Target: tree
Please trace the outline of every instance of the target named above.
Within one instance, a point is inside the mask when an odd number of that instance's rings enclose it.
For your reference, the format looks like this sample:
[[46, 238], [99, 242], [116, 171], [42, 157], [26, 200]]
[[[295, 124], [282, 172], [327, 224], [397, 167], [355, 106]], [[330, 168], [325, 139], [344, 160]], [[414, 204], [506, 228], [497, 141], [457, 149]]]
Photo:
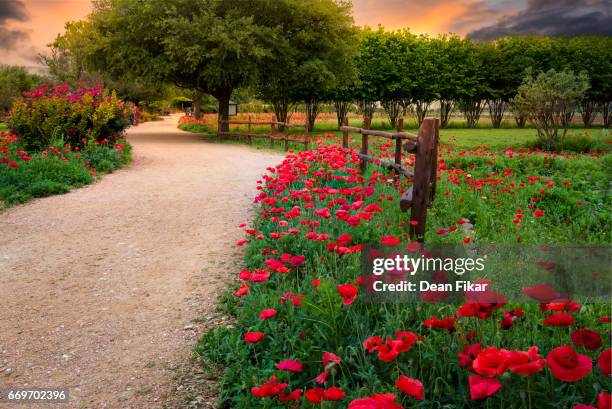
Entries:
[[228, 120], [230, 98], [235, 88], [253, 81], [262, 58], [270, 54], [270, 46], [277, 34], [277, 30], [255, 22], [253, 16], [244, 15], [241, 8], [242, 2], [226, 0], [101, 0], [96, 2], [90, 20], [99, 38], [90, 57], [96, 68], [109, 73], [115, 78], [130, 75], [157, 81], [166, 81], [183, 88], [195, 90], [212, 95], [219, 101], [219, 119]]
[[563, 124], [563, 117], [570, 107], [574, 107], [577, 102], [582, 99], [589, 88], [588, 76], [583, 72], [577, 75], [570, 71], [556, 71], [552, 69], [534, 76], [528, 73], [522, 85], [518, 88], [518, 92], [513, 102], [521, 114], [525, 115], [536, 127], [541, 144], [547, 150], [551, 150], [559, 144], [559, 129], [563, 127], [562, 139], [566, 134], [567, 129]]
[[0, 65], [0, 116], [5, 112], [9, 110], [12, 104], [14, 98], [19, 97], [23, 91], [27, 91], [38, 87], [44, 82], [48, 80], [44, 77], [36, 74], [29, 73], [24, 67]]
[[276, 28], [280, 34], [276, 37], [272, 47], [273, 51], [263, 59], [261, 68], [258, 72], [256, 89], [260, 97], [272, 104], [279, 121], [285, 122], [293, 106], [303, 100], [306, 105], [308, 127], [312, 129], [322, 101], [333, 98], [334, 90], [349, 86], [355, 82], [354, 57], [356, 53], [356, 31], [351, 14], [351, 3], [346, 1], [326, 0], [254, 0], [243, 5], [243, 13], [251, 13], [260, 24]]
[[486, 86], [484, 82], [485, 73], [483, 69], [483, 63], [481, 49], [482, 48], [468, 40], [463, 43], [463, 56], [464, 60], [462, 62], [465, 66], [464, 78], [462, 87], [458, 91], [458, 102], [459, 108], [463, 111], [467, 121], [468, 128], [473, 128], [477, 125], [484, 108], [483, 100], [486, 98]]

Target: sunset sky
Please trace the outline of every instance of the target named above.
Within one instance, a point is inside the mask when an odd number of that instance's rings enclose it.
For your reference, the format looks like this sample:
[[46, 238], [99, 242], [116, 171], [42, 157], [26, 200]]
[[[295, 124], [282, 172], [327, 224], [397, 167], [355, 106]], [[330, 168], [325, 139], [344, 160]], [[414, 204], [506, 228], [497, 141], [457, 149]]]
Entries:
[[[612, 0], [401, 0], [353, 0], [355, 22], [359, 25], [377, 26], [381, 23], [387, 30], [408, 27], [414, 32], [434, 35], [449, 32], [485, 39], [491, 39], [511, 32], [552, 34], [592, 33], [612, 35]], [[53, 40], [56, 35], [63, 31], [64, 22], [84, 18], [90, 10], [90, 0], [0, 0], [0, 64], [17, 64], [33, 67], [37, 65], [36, 55], [45, 50], [45, 45]]]

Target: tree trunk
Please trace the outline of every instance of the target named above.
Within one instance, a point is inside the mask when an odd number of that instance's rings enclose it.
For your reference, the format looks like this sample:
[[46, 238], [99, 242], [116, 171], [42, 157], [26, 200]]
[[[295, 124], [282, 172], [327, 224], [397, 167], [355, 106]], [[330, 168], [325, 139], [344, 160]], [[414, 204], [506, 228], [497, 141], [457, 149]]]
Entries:
[[525, 115], [515, 114], [514, 113], [514, 118], [518, 128], [522, 129], [525, 128], [527, 120], [527, 118]]
[[[219, 105], [218, 114], [218, 121], [229, 121], [229, 104], [232, 92], [232, 88], [227, 88], [223, 88], [216, 91], [213, 95], [218, 101]], [[229, 124], [226, 122], [220, 124], [220, 132], [229, 132]]]
[[498, 98], [496, 99], [491, 99], [487, 101], [489, 108], [489, 113], [492, 124], [495, 129], [500, 129], [503, 118], [507, 104], [502, 98]]
[[[291, 110], [292, 112], [293, 106], [291, 102], [290, 102], [288, 98], [280, 98], [271, 102], [276, 116], [276, 121], [285, 123], [289, 121], [290, 115]], [[279, 126], [278, 132], [283, 132], [285, 127]]]
[[455, 104], [453, 100], [448, 100], [442, 99], [438, 102], [440, 102], [440, 127], [445, 128], [449, 125], [450, 115], [453, 109]]
[[358, 102], [358, 104], [359, 110], [365, 120], [366, 117], [370, 118], [374, 118], [373, 117], [375, 110], [376, 105], [375, 102], [363, 100], [362, 100]]
[[429, 107], [431, 103], [429, 102], [424, 101], [420, 100], [415, 100], [414, 102], [417, 121], [419, 128], [421, 124], [426, 116], [428, 112]]
[[193, 102], [194, 110], [193, 115], [196, 120], [200, 119], [202, 114], [201, 111], [201, 93], [197, 92]]
[[481, 100], [463, 100], [460, 104], [460, 108], [464, 113], [465, 117], [467, 121], [468, 128], [475, 128], [478, 123], [484, 107]]
[[305, 105], [306, 107], [306, 112], [307, 124], [308, 128], [307, 131], [310, 132], [314, 129], [315, 122], [317, 117], [319, 113], [320, 105], [320, 101], [313, 99], [307, 100]]
[[592, 126], [593, 122], [597, 115], [597, 110], [596, 112], [597, 104], [595, 101], [589, 100], [584, 100], [586, 101], [581, 101], [580, 106], [581, 116], [585, 127], [588, 128]]
[[392, 130], [397, 128], [397, 121], [403, 110], [402, 106], [400, 101], [396, 100], [391, 100], [389, 101], [383, 101], [382, 104], [389, 119]]
[[347, 116], [351, 105], [351, 103], [347, 101], [335, 101], [333, 102], [337, 117], [338, 125], [339, 129], [342, 125], [343, 127], [344, 120]]
[[573, 108], [570, 108], [563, 110], [561, 118], [562, 125], [564, 129], [568, 129], [573, 119], [574, 115], [575, 112]]
[[612, 124], [612, 101], [609, 101], [602, 103], [602, 108], [603, 124], [605, 128], [609, 128]]

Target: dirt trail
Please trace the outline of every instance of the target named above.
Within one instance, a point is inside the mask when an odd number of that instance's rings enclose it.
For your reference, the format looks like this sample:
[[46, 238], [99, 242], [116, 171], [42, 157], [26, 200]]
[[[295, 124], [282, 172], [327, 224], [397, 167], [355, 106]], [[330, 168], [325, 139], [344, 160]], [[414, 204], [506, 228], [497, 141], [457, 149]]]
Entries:
[[[168, 402], [172, 405], [174, 367], [187, 360], [194, 342], [205, 325], [191, 324], [193, 319], [211, 314], [219, 291], [239, 260], [233, 245], [240, 235], [237, 224], [248, 220], [257, 180], [267, 167], [280, 162], [281, 155], [238, 146], [205, 143], [195, 135], [177, 130], [175, 116], [160, 122], [146, 123], [129, 131], [129, 141], [134, 145], [134, 160], [131, 165], [87, 187], [6, 210], [0, 216], [0, 387], [70, 387], [70, 405], [52, 405], [63, 408], [157, 408]], [[0, 407], [15, 407], [1, 402]]]

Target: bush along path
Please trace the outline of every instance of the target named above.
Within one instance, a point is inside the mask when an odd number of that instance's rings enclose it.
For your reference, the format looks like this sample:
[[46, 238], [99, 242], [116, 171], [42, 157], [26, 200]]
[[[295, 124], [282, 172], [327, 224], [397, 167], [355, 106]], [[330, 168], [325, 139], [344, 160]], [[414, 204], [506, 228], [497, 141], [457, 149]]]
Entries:
[[[507, 304], [500, 294], [488, 302], [469, 301], [463, 305], [421, 303], [397, 305], [369, 304], [360, 299], [362, 243], [375, 243], [381, 246], [411, 246], [406, 233], [409, 220], [398, 209], [398, 197], [407, 186], [396, 186], [393, 175], [375, 167], [361, 175], [357, 152], [322, 143], [314, 150], [290, 154], [261, 180], [257, 217], [242, 226], [246, 236], [235, 243], [244, 250], [245, 268], [237, 272], [237, 282], [223, 302], [223, 308], [236, 318], [235, 326], [212, 329], [201, 339], [197, 349], [205, 368], [221, 368], [220, 397], [222, 408], [332, 407], [367, 408], [437, 407], [476, 408], [610, 408], [610, 333], [611, 313], [609, 304], [580, 304], [574, 301], [536, 304]], [[426, 243], [574, 243], [578, 240], [605, 244], [609, 239], [610, 205], [606, 193], [611, 155], [558, 155], [520, 149], [492, 152], [482, 147], [467, 151], [441, 146], [437, 201], [429, 213]], [[385, 159], [394, 153], [390, 142], [371, 146], [373, 153]]]
[[[227, 275], [237, 261], [230, 245], [239, 238], [239, 231], [227, 226], [236, 226], [248, 217], [257, 179], [262, 170], [281, 161], [281, 154], [256, 151], [243, 147], [203, 143], [197, 136], [176, 129], [178, 117], [170, 117], [161, 122], [146, 123], [128, 130], [128, 139], [133, 146], [133, 161], [129, 166], [80, 189], [7, 209], [0, 216], [0, 300], [0, 382], [1, 386], [62, 386], [70, 388], [70, 404], [61, 406], [69, 408], [141, 408], [174, 407], [178, 400], [173, 368], [188, 361], [196, 336], [217, 319], [213, 313], [219, 289], [227, 283]], [[200, 316], [204, 321], [191, 322]]]

